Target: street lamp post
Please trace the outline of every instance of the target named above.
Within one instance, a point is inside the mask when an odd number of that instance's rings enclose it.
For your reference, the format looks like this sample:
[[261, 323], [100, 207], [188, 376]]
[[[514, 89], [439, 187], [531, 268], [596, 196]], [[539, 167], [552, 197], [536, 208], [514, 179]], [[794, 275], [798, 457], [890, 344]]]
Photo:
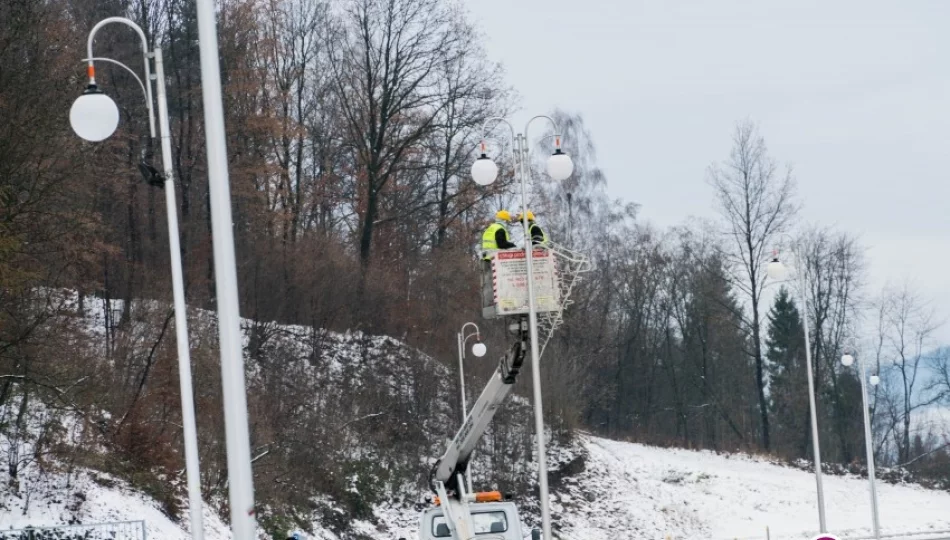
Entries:
[[[813, 448], [820, 532], [827, 533], [825, 513], [820, 451], [820, 446], [817, 419], [814, 378], [809, 335], [809, 326], [807, 316], [807, 302], [805, 272], [802, 266], [801, 261], [794, 249], [795, 241], [788, 235], [784, 235], [789, 241], [793, 253], [799, 259], [796, 263], [796, 269], [799, 280], [800, 300], [802, 308], [802, 317], [805, 345], [810, 414]], [[767, 273], [770, 278], [779, 281], [785, 280], [786, 270], [784, 264], [778, 259], [777, 254], [767, 266]]]
[[222, 379], [222, 394], [224, 407], [231, 524], [235, 540], [252, 540], [256, 538], [255, 513], [243, 352], [232, 217], [220, 66], [214, 0], [197, 0], [197, 20], [205, 128], [211, 218]]
[[[160, 141], [163, 165], [175, 316], [176, 340], [178, 356], [187, 481], [192, 539], [203, 540], [203, 505], [200, 486], [200, 473], [187, 322], [187, 315], [184, 291], [175, 188], [162, 51], [158, 46], [149, 54], [146, 38], [141, 28], [130, 20], [122, 17], [111, 17], [98, 22], [89, 33], [87, 44], [87, 70], [89, 81], [86, 92], [75, 101], [70, 112], [70, 121], [75, 132], [85, 140], [100, 141], [112, 135], [118, 124], [118, 110], [111, 98], [100, 92], [96, 83], [94, 61], [100, 60], [117, 64], [131, 73], [138, 81], [144, 92], [149, 114], [150, 134], [155, 137], [155, 118], [152, 100], [151, 77], [149, 59], [154, 59]], [[93, 41], [98, 30], [109, 23], [120, 23], [131, 27], [141, 38], [146, 79], [144, 83], [130, 68], [112, 59], [93, 57]]]
[[[555, 151], [548, 159], [546, 169], [553, 180], [560, 181], [567, 179], [573, 171], [573, 164], [569, 156], [562, 152], [560, 135], [556, 122], [548, 116], [540, 115], [532, 118], [527, 122], [523, 134], [516, 134], [513, 125], [504, 118], [488, 118], [483, 127], [483, 135], [487, 135], [489, 124], [505, 123], [510, 131], [515, 161], [515, 170], [521, 184], [522, 214], [525, 237], [525, 253], [527, 280], [529, 330], [532, 365], [532, 373], [535, 426], [537, 441], [539, 489], [543, 536], [544, 540], [552, 540], [548, 486], [539, 358], [539, 350], [536, 305], [532, 256], [533, 246], [531, 240], [528, 218], [527, 183], [530, 175], [528, 129], [533, 121], [542, 118], [548, 120], [554, 128], [555, 136]], [[473, 163], [471, 172], [474, 181], [480, 185], [489, 185], [496, 180], [498, 169], [494, 162], [487, 157], [484, 139], [480, 144], [481, 156]]]
[[[463, 361], [465, 357], [465, 346], [468, 340], [472, 337], [476, 337], [476, 342], [472, 348], [473, 354], [477, 357], [482, 357], [486, 354], [487, 349], [480, 337], [480, 331], [477, 325], [471, 322], [466, 322], [457, 334], [460, 386], [462, 419], [463, 424], [468, 414], [465, 389], [464, 366]], [[472, 467], [470, 463], [466, 472], [469, 493], [473, 492], [471, 475]], [[469, 326], [473, 326], [476, 332], [465, 335], [465, 329]]]
[[[844, 366], [848, 367], [855, 363], [857, 358], [859, 375], [861, 386], [863, 417], [868, 475], [874, 537], [880, 540], [880, 530], [878, 505], [875, 482], [875, 470], [872, 435], [869, 412], [868, 395], [866, 384], [867, 372], [865, 364], [856, 353], [856, 348], [852, 345], [852, 354], [843, 354], [841, 361]], [[872, 375], [869, 382], [875, 387], [879, 382], [878, 375]]]

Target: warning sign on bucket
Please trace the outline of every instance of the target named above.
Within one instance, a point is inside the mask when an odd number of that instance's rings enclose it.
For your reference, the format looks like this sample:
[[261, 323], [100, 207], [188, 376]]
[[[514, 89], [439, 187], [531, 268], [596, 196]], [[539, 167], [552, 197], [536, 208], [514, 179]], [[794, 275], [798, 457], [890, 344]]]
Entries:
[[[492, 272], [496, 310], [499, 315], [528, 314], [527, 269], [525, 251], [521, 249], [498, 251], [492, 261]], [[536, 247], [532, 252], [532, 259], [536, 312], [558, 311], [559, 307], [559, 290], [557, 283], [555, 260], [550, 250]]]

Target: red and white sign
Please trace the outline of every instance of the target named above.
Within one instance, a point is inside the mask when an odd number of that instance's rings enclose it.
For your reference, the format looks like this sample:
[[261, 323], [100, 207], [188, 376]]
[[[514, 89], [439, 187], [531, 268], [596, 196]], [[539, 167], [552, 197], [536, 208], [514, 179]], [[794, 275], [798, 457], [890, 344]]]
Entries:
[[[497, 251], [492, 261], [492, 267], [495, 305], [497, 315], [528, 314], [527, 269], [525, 251], [521, 249]], [[532, 252], [532, 261], [536, 312], [558, 311], [560, 302], [554, 254], [549, 250], [542, 248], [534, 248]]]

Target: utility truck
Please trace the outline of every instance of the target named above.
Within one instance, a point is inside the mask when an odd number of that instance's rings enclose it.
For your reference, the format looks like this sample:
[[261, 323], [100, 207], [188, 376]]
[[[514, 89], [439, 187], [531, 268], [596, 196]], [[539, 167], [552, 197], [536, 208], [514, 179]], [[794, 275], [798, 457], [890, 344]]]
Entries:
[[[523, 540], [524, 537], [516, 505], [509, 501], [502, 501], [499, 493], [497, 501], [490, 497], [484, 502], [479, 502], [469, 507], [472, 534], [479, 540], [501, 539], [506, 540]], [[420, 540], [445, 540], [456, 538], [441, 507], [427, 509], [423, 514], [421, 521]]]

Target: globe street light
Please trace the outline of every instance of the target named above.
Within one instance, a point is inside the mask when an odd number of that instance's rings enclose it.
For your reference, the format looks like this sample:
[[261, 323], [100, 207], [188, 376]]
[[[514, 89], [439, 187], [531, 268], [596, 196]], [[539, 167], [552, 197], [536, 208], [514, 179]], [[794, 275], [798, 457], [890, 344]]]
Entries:
[[119, 111], [114, 101], [105, 94], [100, 92], [97, 88], [90, 86], [83, 95], [75, 100], [70, 110], [70, 123], [75, 133], [82, 138], [91, 142], [100, 142], [113, 134], [118, 125], [119, 119]]
[[[487, 156], [485, 141], [480, 143], [481, 154], [472, 165], [471, 172], [474, 181], [481, 186], [487, 186], [493, 184], [497, 178], [499, 169], [492, 159]], [[566, 180], [573, 173], [573, 162], [569, 156], [563, 152], [560, 146], [560, 136], [556, 136], [556, 150], [548, 159], [546, 163], [546, 171], [551, 178], [558, 181]], [[509, 124], [512, 131], [513, 140], [516, 146], [516, 158], [518, 152], [523, 152], [526, 156], [528, 151], [526, 147], [522, 149], [518, 144], [519, 140], [526, 138], [522, 135], [514, 135], [513, 127]], [[507, 119], [491, 118], [487, 121], [498, 121], [507, 123]], [[539, 116], [532, 119], [543, 118], [553, 121], [548, 116]], [[522, 177], [522, 186], [527, 178]]]
[[[529, 176], [529, 147], [528, 130], [532, 122], [542, 118], [548, 120], [554, 128], [555, 136], [555, 146], [553, 154], [547, 160], [546, 169], [550, 177], [557, 181], [565, 180], [573, 173], [573, 164], [571, 158], [562, 151], [559, 131], [556, 122], [548, 116], [540, 115], [530, 119], [526, 125], [523, 134], [516, 134], [513, 125], [504, 118], [488, 118], [483, 127], [483, 135], [488, 135], [490, 123], [504, 123], [509, 128], [515, 161], [515, 170], [521, 184], [522, 212], [523, 225], [525, 233], [525, 253], [527, 281], [529, 330], [531, 350], [533, 391], [535, 426], [537, 441], [539, 486], [543, 536], [547, 540], [552, 539], [548, 486], [539, 358], [539, 350], [534, 277], [532, 258], [533, 245], [530, 240], [528, 215], [527, 184]], [[473, 180], [478, 184], [484, 186], [490, 185], [496, 180], [498, 171], [497, 165], [487, 156], [484, 138], [480, 145], [481, 154], [472, 167]]]
[[[880, 531], [878, 505], [875, 482], [875, 469], [872, 436], [871, 426], [869, 414], [868, 395], [865, 381], [867, 377], [865, 365], [858, 359], [858, 365], [859, 371], [858, 375], [861, 385], [863, 418], [868, 471], [869, 489], [870, 493], [874, 538], [880, 539]], [[849, 367], [855, 363], [855, 355], [846, 353], [842, 356], [841, 361], [844, 366]], [[875, 374], [869, 379], [873, 387], [879, 383], [879, 377]], [[856, 348], [852, 346], [852, 352]]]
[[[187, 313], [184, 293], [175, 188], [162, 51], [157, 46], [150, 54], [144, 32], [132, 21], [122, 17], [110, 17], [99, 22], [91, 30], [87, 41], [88, 85], [86, 90], [73, 104], [70, 111], [70, 123], [77, 135], [88, 141], [96, 142], [104, 140], [113, 134], [119, 122], [118, 108], [113, 100], [100, 91], [96, 83], [94, 61], [99, 60], [118, 65], [131, 73], [143, 90], [149, 115], [150, 135], [155, 136], [155, 117], [152, 102], [150, 59], [154, 60], [161, 148], [163, 165], [175, 316], [176, 340], [177, 345], [187, 479], [192, 538], [203, 540], [203, 504], [201, 494], [198, 448], [187, 323]], [[96, 33], [109, 23], [120, 23], [131, 27], [139, 36], [142, 42], [145, 78], [145, 84], [130, 68], [112, 59], [94, 57], [93, 44]]]
[[[820, 531], [822, 533], [827, 533], [825, 514], [820, 451], [819, 434], [817, 420], [814, 379], [809, 334], [809, 325], [807, 317], [807, 306], [805, 273], [799, 257], [796, 267], [799, 280], [799, 286], [806, 357], [810, 415], [814, 459], [814, 463]], [[786, 266], [780, 261], [777, 252], [773, 259], [767, 266], [767, 276], [776, 281], [784, 281], [787, 274]], [[795, 242], [788, 234], [782, 235], [788, 239], [792, 254], [795, 254]]]
[[570, 157], [562, 152], [559, 140], [558, 140], [556, 149], [553, 155], [547, 159], [546, 170], [549, 176], [553, 179], [559, 181], [565, 180], [570, 177], [573, 171], [573, 163]]
[[[468, 322], [463, 325], [461, 329], [457, 334], [460, 386], [462, 419], [463, 425], [468, 413], [465, 390], [464, 368], [463, 361], [465, 357], [465, 346], [468, 340], [472, 337], [476, 337], [476, 342], [472, 347], [472, 353], [477, 357], [483, 357], [487, 351], [487, 346], [481, 341], [479, 327], [474, 323]], [[471, 466], [469, 466], [466, 472], [468, 487], [468, 491], [472, 494]], [[475, 332], [465, 335], [465, 329], [469, 326], [474, 327]]]
[[480, 157], [472, 164], [471, 173], [474, 181], [481, 186], [487, 186], [491, 184], [496, 180], [498, 173], [498, 168], [494, 161], [487, 157], [485, 150], [485, 143], [481, 142], [481, 148], [482, 152]]

